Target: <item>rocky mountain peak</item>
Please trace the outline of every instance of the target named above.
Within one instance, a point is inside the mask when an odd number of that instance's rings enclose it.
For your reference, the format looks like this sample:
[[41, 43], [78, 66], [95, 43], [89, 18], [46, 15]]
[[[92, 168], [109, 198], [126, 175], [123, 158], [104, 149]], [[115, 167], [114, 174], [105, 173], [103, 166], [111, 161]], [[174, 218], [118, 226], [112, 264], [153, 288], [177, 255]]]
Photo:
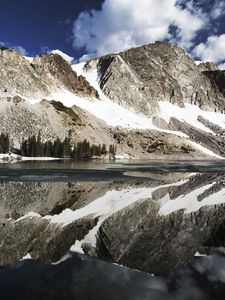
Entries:
[[218, 65], [212, 62], [203, 62], [199, 64], [198, 67], [201, 72], [208, 71], [218, 71], [220, 70]]
[[76, 72], [72, 70], [71, 65], [58, 54], [48, 54], [39, 56], [34, 59], [32, 63], [31, 63], [21, 54], [16, 51], [5, 48], [0, 48], [0, 96], [11, 96], [20, 95], [26, 98], [36, 98], [41, 99], [50, 96], [52, 92], [63, 88], [68, 90], [77, 95], [85, 97], [98, 97], [98, 93], [88, 82], [84, 77], [77, 76]]
[[211, 81], [189, 56], [185, 52], [185, 51], [176, 45], [162, 42], [157, 42], [114, 54], [105, 56], [98, 59], [98, 69], [100, 86], [105, 94], [113, 100], [128, 107], [131, 106], [136, 110], [148, 115], [151, 115], [157, 112], [159, 107], [159, 101], [165, 101], [182, 106], [186, 103], [194, 104], [206, 110], [218, 111], [225, 103], [224, 97], [219, 90], [215, 88]]

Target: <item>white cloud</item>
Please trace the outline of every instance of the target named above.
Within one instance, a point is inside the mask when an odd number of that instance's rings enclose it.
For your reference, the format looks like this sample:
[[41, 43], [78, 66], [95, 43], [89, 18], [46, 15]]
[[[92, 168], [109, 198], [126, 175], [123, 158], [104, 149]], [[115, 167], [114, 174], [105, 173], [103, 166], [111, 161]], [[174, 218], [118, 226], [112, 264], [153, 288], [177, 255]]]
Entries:
[[74, 62], [74, 58], [66, 54], [60, 50], [56, 49], [49, 52], [51, 53], [60, 55], [63, 59], [64, 59], [70, 63]]
[[210, 14], [213, 19], [218, 19], [216, 18], [220, 17], [225, 14], [225, 2], [220, 0], [215, 0], [213, 7]]
[[219, 65], [219, 67], [221, 70], [225, 70], [225, 63], [223, 63]]
[[[90, 12], [82, 12], [74, 23], [73, 31], [74, 37], [74, 47], [79, 48], [84, 47], [88, 56], [98, 56], [113, 52], [124, 50], [131, 47], [149, 43], [158, 40], [170, 39], [177, 42], [184, 47], [189, 48], [192, 44], [192, 40], [200, 29], [202, 29], [205, 23], [205, 16], [200, 9], [194, 8], [192, 1], [186, 1], [186, 7], [179, 6], [177, 0], [142, 0], [137, 2], [137, 0], [105, 0], [100, 11], [93, 10]], [[171, 26], [176, 29], [176, 34], [175, 38], [170, 33]]]
[[223, 34], [219, 36], [210, 36], [205, 43], [201, 43], [194, 48], [192, 52], [192, 55], [203, 61], [212, 61], [216, 63], [218, 63], [224, 60], [225, 60], [225, 34]]
[[24, 55], [27, 55], [28, 54], [26, 50], [26, 49], [21, 46], [13, 46], [12, 48]]

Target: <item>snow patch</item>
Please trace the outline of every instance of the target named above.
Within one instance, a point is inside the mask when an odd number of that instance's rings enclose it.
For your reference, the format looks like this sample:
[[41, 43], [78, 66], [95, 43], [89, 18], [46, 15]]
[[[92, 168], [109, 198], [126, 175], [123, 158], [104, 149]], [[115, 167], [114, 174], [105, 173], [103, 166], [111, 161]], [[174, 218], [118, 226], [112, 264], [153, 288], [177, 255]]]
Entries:
[[19, 222], [27, 218], [40, 218], [41, 216], [41, 215], [35, 212], [31, 211], [32, 212], [29, 212], [23, 216], [19, 218], [15, 221], [15, 223]]
[[34, 58], [33, 57], [23, 56], [23, 57], [31, 63], [32, 63]]
[[82, 241], [76, 240], [75, 244], [71, 246], [70, 251], [72, 252], [81, 253], [79, 254], [84, 254], [84, 252], [82, 248], [82, 243], [80, 242]]
[[46, 100], [54, 100], [62, 102], [66, 106], [70, 107], [75, 105], [87, 111], [99, 119], [103, 120], [108, 126], [119, 127], [130, 129], [150, 129], [154, 130], [163, 131], [156, 127], [152, 123], [152, 119], [144, 116], [144, 115], [134, 113], [108, 99], [104, 99], [100, 98], [100, 100], [93, 98], [91, 99], [87, 98], [83, 98], [76, 96], [72, 93], [64, 89], [59, 91], [52, 93], [52, 96]]
[[196, 257], [199, 257], [206, 256], [206, 254], [202, 254], [197, 251], [195, 254]]
[[209, 128], [205, 127], [202, 123], [197, 120], [198, 116], [201, 116], [211, 122], [218, 125], [224, 129], [225, 129], [225, 115], [221, 113], [215, 112], [205, 111], [201, 110], [198, 106], [186, 103], [183, 108], [176, 105], [170, 103], [166, 101], [161, 101], [159, 102], [160, 108], [160, 116], [168, 122], [169, 122], [170, 118], [174, 117], [181, 121], [184, 121], [199, 129], [213, 134], [213, 133]]
[[225, 189], [221, 189], [221, 190], [205, 198], [200, 201], [198, 200], [198, 196], [202, 194], [203, 192], [212, 187], [215, 183], [211, 183], [195, 190], [185, 195], [180, 196], [175, 199], [170, 199], [169, 193], [159, 201], [161, 207], [159, 211], [159, 215], [165, 216], [177, 211], [183, 209], [185, 214], [191, 213], [197, 211], [202, 207], [206, 206], [210, 206], [225, 203]]
[[31, 253], [28, 253], [20, 259], [20, 261], [25, 260], [32, 259], [31, 255], [29, 254]]
[[64, 160], [65, 158], [48, 157], [27, 157], [21, 156], [21, 160], [24, 161], [47, 161], [60, 160]]
[[53, 54], [57, 54], [59, 55], [65, 60], [71, 64], [74, 60], [74, 58], [70, 56], [58, 49], [56, 49], [49, 52]]
[[211, 130], [198, 121], [197, 118], [200, 115], [202, 115], [203, 111], [198, 107], [194, 105], [189, 104], [185, 104], [185, 106], [184, 107], [180, 107], [176, 105], [170, 103], [166, 101], [161, 101], [159, 102], [160, 110], [159, 116], [164, 119], [168, 124], [171, 118], [173, 117], [183, 122], [184, 121], [201, 130], [214, 134]]
[[216, 154], [210, 150], [206, 148], [195, 142], [191, 141], [188, 142], [194, 146], [192, 147], [196, 147], [195, 148], [209, 156], [210, 156], [220, 159], [224, 159], [224, 157], [222, 157]]

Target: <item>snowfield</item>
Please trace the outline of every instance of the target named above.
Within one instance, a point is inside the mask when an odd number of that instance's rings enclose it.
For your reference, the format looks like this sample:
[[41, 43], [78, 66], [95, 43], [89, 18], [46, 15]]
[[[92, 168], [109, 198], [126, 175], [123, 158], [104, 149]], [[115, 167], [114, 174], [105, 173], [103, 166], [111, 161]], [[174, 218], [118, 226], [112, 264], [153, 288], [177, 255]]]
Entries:
[[209, 112], [201, 110], [198, 106], [186, 103], [184, 107], [185, 108], [178, 107], [178, 106], [165, 101], [160, 101], [159, 103], [160, 107], [160, 111], [159, 116], [165, 120], [165, 121], [169, 122], [170, 118], [174, 117], [181, 121], [184, 121], [199, 129], [213, 134], [213, 131], [206, 127], [200, 122], [197, 119], [198, 115], [203, 117], [209, 121], [220, 126], [221, 128], [225, 129], [225, 115], [221, 113]]

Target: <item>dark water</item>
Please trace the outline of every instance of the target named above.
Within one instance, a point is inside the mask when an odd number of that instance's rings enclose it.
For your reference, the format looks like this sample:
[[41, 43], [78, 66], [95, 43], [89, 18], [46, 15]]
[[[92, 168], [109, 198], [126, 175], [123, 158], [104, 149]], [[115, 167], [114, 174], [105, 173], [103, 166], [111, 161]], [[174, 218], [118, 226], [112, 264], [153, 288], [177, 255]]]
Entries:
[[202, 300], [223, 300], [225, 293], [225, 280], [224, 276], [225, 260], [224, 249], [222, 249], [214, 255], [200, 258], [196, 258], [189, 264], [176, 273], [172, 274], [167, 278], [153, 276], [111, 264], [86, 256], [73, 254], [70, 258], [57, 265], [42, 264], [34, 261], [26, 261], [19, 263], [16, 267], [0, 271], [0, 279], [1, 299], [19, 299], [23, 300], [38, 299], [76, 299], [113, 300], [117, 299], [140, 300], [191, 300], [195, 299]]
[[[4, 299], [219, 299], [224, 299], [225, 285], [225, 161], [138, 161], [130, 163], [125, 161], [107, 163], [101, 162], [78, 162], [60, 161], [58, 162], [30, 162], [6, 165], [0, 165], [0, 265], [4, 268], [0, 273], [0, 288]], [[37, 263], [32, 260], [20, 262], [17, 266], [18, 261], [28, 253]], [[74, 254], [77, 249], [83, 251], [87, 256]], [[60, 263], [65, 254], [67, 259]], [[116, 263], [122, 266], [116, 266], [111, 263]], [[78, 249], [76, 242], [80, 240]], [[59, 261], [57, 265], [51, 263]]]
[[187, 172], [225, 172], [225, 160], [199, 161], [163, 161], [159, 160], [149, 161], [121, 161], [117, 162], [91, 161], [82, 162], [78, 161], [60, 161], [44, 162], [36, 162], [38, 161], [9, 164], [0, 164], [0, 180], [9, 181], [102, 181], [103, 179], [110, 180], [128, 180], [132, 177], [139, 177], [144, 178], [149, 177], [149, 173]]

